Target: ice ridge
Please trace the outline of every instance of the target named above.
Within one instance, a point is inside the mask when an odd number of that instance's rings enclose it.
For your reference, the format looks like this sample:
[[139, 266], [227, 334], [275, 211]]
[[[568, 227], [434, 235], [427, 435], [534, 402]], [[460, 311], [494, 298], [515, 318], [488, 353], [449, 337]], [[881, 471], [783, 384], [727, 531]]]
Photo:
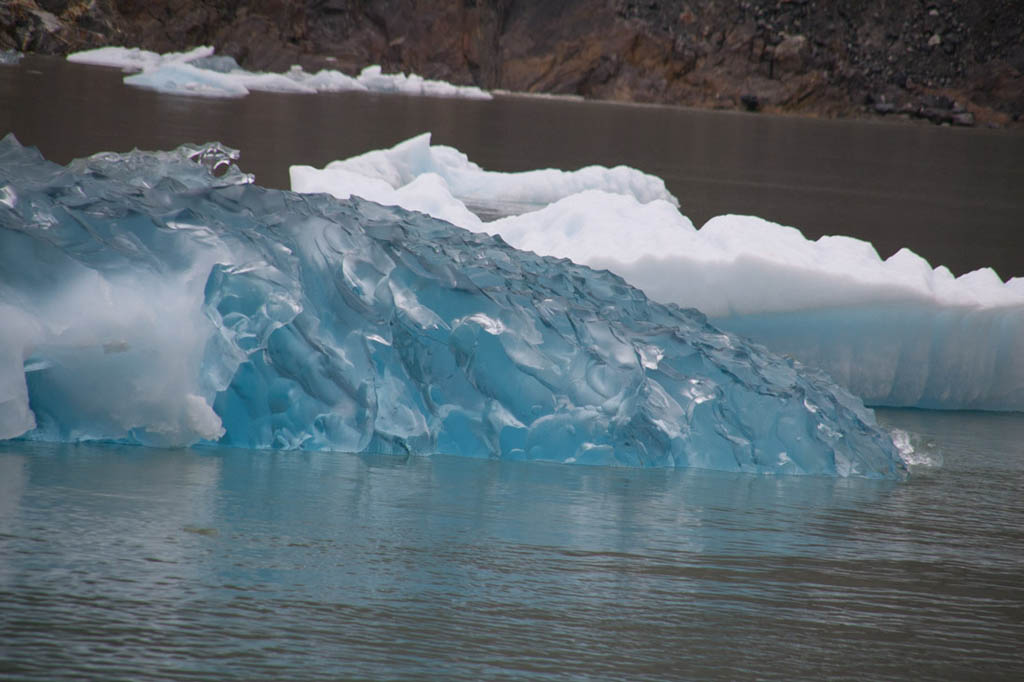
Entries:
[[627, 466], [696, 467], [747, 472], [902, 478], [907, 470], [892, 441], [858, 400], [826, 378], [714, 327], [695, 311], [657, 304], [613, 274], [515, 250], [496, 237], [469, 232], [428, 216], [368, 202], [264, 189], [238, 171], [222, 173], [232, 151], [216, 145], [160, 153], [100, 154], [61, 168], [7, 136], [0, 149], [0, 437], [70, 440], [100, 439], [175, 446], [201, 441], [233, 446], [375, 452], [449, 453], [469, 456]]

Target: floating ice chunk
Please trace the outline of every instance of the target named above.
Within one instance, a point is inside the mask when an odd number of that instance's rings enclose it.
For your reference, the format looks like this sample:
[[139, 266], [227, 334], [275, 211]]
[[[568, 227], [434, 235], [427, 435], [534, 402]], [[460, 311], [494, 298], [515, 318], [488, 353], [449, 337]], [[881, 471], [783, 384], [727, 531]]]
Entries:
[[327, 193], [339, 199], [347, 199], [353, 195], [389, 206], [400, 206], [409, 210], [418, 211], [468, 229], [481, 230], [482, 221], [459, 201], [452, 196], [447, 185], [441, 177], [432, 173], [422, 174], [408, 184], [396, 189], [382, 179], [366, 176], [341, 168], [319, 170], [306, 166], [292, 166], [290, 170], [292, 185], [304, 187], [304, 193]]
[[398, 205], [396, 190], [392, 185], [377, 177], [372, 177], [341, 168], [337, 168], [321, 171], [308, 166], [290, 166], [290, 177], [293, 188], [301, 186], [304, 193], [327, 193], [341, 200], [356, 196], [386, 205]]
[[[515, 250], [500, 240], [416, 213], [362, 201], [270, 190], [212, 175], [198, 160], [221, 158], [226, 150], [214, 144], [208, 154], [191, 147], [168, 153], [101, 154], [60, 168], [8, 137], [0, 142], [0, 186], [12, 187], [13, 206], [0, 206], [0, 420], [4, 436], [69, 440], [107, 439], [154, 444], [183, 444], [203, 440], [244, 447], [428, 453], [632, 466], [690, 466], [750, 472], [903, 478], [907, 470], [892, 441], [860, 402], [820, 374], [799, 372], [791, 363], [711, 326], [700, 313], [654, 303], [612, 274]], [[406, 187], [408, 201], [428, 201], [444, 186], [439, 175], [423, 175]]]
[[123, 78], [126, 84], [172, 94], [212, 97], [243, 97], [250, 93], [242, 80], [230, 74], [224, 74], [210, 70], [197, 68], [187, 63], [171, 63], [158, 66]]
[[891, 429], [893, 440], [899, 452], [901, 459], [910, 467], [941, 467], [944, 459], [942, 452], [936, 448], [935, 444], [915, 434], [899, 429]]
[[[661, 257], [685, 257], [698, 247], [697, 233], [691, 222], [672, 204], [660, 198], [643, 204], [629, 194], [614, 194], [604, 191], [588, 190], [549, 205], [539, 211], [494, 221], [483, 226], [489, 233], [500, 234], [507, 241], [518, 248], [544, 254], [567, 255], [579, 263], [599, 262], [607, 253], [614, 253], [622, 262], [636, 262], [649, 256], [649, 244], [663, 243], [667, 250], [661, 253]], [[549, 232], [544, 228], [550, 225], [558, 226]]]
[[317, 89], [309, 84], [293, 78], [289, 74], [269, 73], [255, 73], [242, 70], [235, 70], [225, 74], [250, 91], [274, 92], [300, 94], [311, 94], [316, 93]]
[[22, 60], [23, 54], [15, 50], [0, 50], [0, 65], [16, 65]]
[[372, 65], [364, 68], [357, 78], [358, 82], [372, 92], [397, 93], [411, 95], [427, 95], [437, 97], [453, 97], [488, 100], [493, 98], [488, 92], [473, 86], [459, 86], [443, 81], [426, 79], [416, 74], [384, 74], [380, 65]]
[[367, 91], [367, 87], [354, 78], [336, 70], [321, 70], [314, 74], [307, 73], [299, 65], [295, 65], [286, 73], [289, 78], [318, 92], [332, 92]]
[[[344, 170], [385, 181], [395, 189], [405, 186], [424, 173], [432, 173], [442, 177], [450, 193], [464, 203], [502, 203], [537, 208], [584, 191], [595, 189], [633, 196], [641, 203], [659, 199], [678, 206], [678, 202], [666, 189], [661, 179], [624, 166], [610, 168], [591, 166], [572, 172], [549, 169], [512, 173], [486, 171], [470, 161], [466, 155], [451, 147], [431, 144], [431, 133], [424, 133], [388, 149], [369, 152], [349, 159], [331, 162], [322, 170], [306, 166], [292, 166], [292, 189], [299, 192], [324, 191], [330, 184], [331, 171]], [[310, 184], [319, 172], [326, 176], [315, 185]], [[345, 193], [342, 185], [337, 193]]]
[[226, 72], [205, 68], [198, 68], [190, 63], [172, 63], [161, 65], [124, 78], [124, 82], [129, 85], [148, 88], [171, 94], [183, 94], [216, 97], [239, 97], [247, 95], [252, 91], [274, 92], [298, 94], [313, 94], [316, 89], [286, 74], [272, 73], [254, 73], [238, 69]]
[[[235, 60], [228, 56], [215, 56], [213, 47], [199, 47], [186, 52], [161, 54], [135, 48], [105, 47], [71, 54], [67, 59], [72, 62], [119, 67], [126, 71], [142, 71], [137, 75], [124, 78], [126, 84], [153, 89], [172, 94], [230, 97], [244, 96], [250, 91], [301, 93], [363, 91], [477, 99], [492, 99], [488, 92], [472, 86], [459, 86], [442, 81], [430, 80], [414, 74], [383, 74], [380, 66], [368, 66], [355, 78], [334, 70], [323, 70], [311, 75], [297, 65], [284, 74], [246, 71], [240, 68]], [[212, 77], [208, 73], [220, 74], [222, 78]]]
[[[675, 208], [677, 204], [659, 180], [630, 169], [572, 174], [554, 170], [508, 174], [485, 172], [456, 149], [430, 145], [426, 134], [397, 145], [328, 164], [322, 171], [305, 166], [292, 166], [292, 188], [303, 192], [326, 191], [342, 197], [351, 193], [385, 203], [428, 212], [469, 229], [499, 234], [514, 247], [614, 271], [655, 299], [701, 310], [721, 325], [826, 371], [870, 404], [958, 409], [1024, 410], [1024, 278], [1003, 283], [990, 268], [955, 277], [944, 267], [932, 268], [924, 259], [905, 248], [883, 261], [869, 242], [842, 236], [827, 236], [812, 242], [795, 229], [754, 217], [730, 215], [712, 218], [699, 231]], [[487, 223], [467, 213], [466, 205], [509, 204], [540, 209]], [[445, 181], [434, 188], [436, 203], [403, 203], [403, 189], [427, 173]], [[375, 194], [357, 189], [365, 181], [374, 181]]]
[[212, 56], [215, 48], [207, 46], [201, 46], [185, 52], [176, 52], [161, 54], [137, 48], [130, 48], [111, 46], [68, 54], [67, 60], [72, 62], [96, 65], [116, 67], [126, 71], [142, 71], [172, 64], [181, 64]]

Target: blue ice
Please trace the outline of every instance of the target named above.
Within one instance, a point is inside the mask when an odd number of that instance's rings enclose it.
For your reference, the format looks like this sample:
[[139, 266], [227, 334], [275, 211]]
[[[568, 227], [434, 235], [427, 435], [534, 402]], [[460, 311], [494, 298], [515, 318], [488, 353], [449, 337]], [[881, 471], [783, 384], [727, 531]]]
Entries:
[[876, 426], [872, 411], [829, 379], [711, 325], [700, 312], [652, 302], [616, 275], [511, 248], [499, 238], [467, 231], [425, 215], [356, 199], [342, 201], [323, 194], [304, 195], [258, 187], [231, 163], [236, 154], [218, 145], [186, 146], [172, 152], [100, 154], [59, 167], [7, 136], [0, 145], [0, 436], [68, 441], [103, 440], [158, 445], [219, 444], [245, 447], [427, 454], [440, 452], [467, 456], [621, 466], [697, 467], [744, 472], [902, 478], [907, 470], [889, 435]]

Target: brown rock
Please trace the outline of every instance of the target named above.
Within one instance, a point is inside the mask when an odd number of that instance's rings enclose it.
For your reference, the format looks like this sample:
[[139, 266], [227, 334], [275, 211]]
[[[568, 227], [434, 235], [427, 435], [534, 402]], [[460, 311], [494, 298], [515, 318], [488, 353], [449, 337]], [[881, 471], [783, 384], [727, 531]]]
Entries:
[[773, 55], [775, 71], [785, 73], [798, 73], [804, 70], [808, 49], [808, 42], [806, 37], [802, 35], [785, 36], [779, 44], [775, 46]]
[[867, 93], [896, 93], [890, 101], [895, 112], [919, 110], [924, 88], [949, 94], [974, 115], [979, 124], [1013, 124], [1024, 116], [1024, 17], [1020, 0], [942, 3], [934, 17], [915, 3], [894, 3], [889, 0], [847, 0], [842, 3], [765, 0], [718, 0], [714, 2], [613, 0], [303, 0], [225, 0], [216, 4], [199, 0], [0, 0], [0, 48], [61, 53], [107, 44], [120, 44], [167, 52], [209, 43], [247, 68], [283, 70], [297, 62], [309, 69], [331, 67], [354, 73], [369, 64], [482, 87], [740, 109], [756, 98], [759, 110], [835, 115], [870, 114], [875, 108]]

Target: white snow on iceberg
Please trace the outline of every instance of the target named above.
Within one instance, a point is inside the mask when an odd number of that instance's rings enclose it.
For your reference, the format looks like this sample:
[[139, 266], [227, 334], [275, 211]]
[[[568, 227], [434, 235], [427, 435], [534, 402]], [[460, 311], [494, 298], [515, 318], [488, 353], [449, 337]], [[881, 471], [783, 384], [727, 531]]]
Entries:
[[[330, 162], [323, 170], [301, 165], [290, 166], [291, 189], [304, 193], [325, 192], [344, 199], [352, 194], [387, 204], [398, 205], [415, 210], [424, 210], [389, 198], [393, 190], [398, 196], [422, 177], [433, 175], [439, 179], [442, 186], [438, 198], [444, 199], [442, 211], [455, 211], [464, 217], [464, 222], [452, 221], [468, 229], [478, 229], [479, 220], [474, 221], [473, 214], [458, 204], [537, 209], [588, 190], [601, 190], [609, 193], [628, 195], [640, 202], [662, 201], [677, 207], [678, 201], [668, 192], [662, 179], [625, 166], [610, 167], [590, 166], [570, 172], [553, 169], [545, 169], [514, 173], [485, 171], [457, 149], [441, 145], [431, 145], [431, 133], [425, 133], [398, 144], [390, 149], [373, 151], [344, 160]], [[371, 180], [376, 190], [369, 190], [363, 182]], [[451, 218], [431, 212], [436, 217]], [[361, 192], [374, 192], [372, 197]]]
[[[512, 246], [616, 272], [656, 300], [700, 309], [718, 324], [826, 371], [869, 404], [951, 409], [1024, 410], [1024, 278], [1004, 282], [989, 268], [956, 277], [944, 266], [934, 267], [906, 248], [883, 261], [870, 243], [849, 237], [826, 236], [812, 242], [797, 230], [754, 217], [729, 215], [711, 219], [699, 230], [682, 214], [661, 180], [633, 169], [586, 169], [573, 173], [551, 170], [510, 173], [486, 172], [453, 147], [429, 146], [429, 136], [422, 135], [393, 147], [330, 163], [322, 170], [300, 165], [291, 168], [292, 188], [301, 192], [327, 192], [340, 197], [353, 195], [428, 213], [472, 230], [499, 234]], [[485, 223], [466, 207], [485, 204], [490, 196], [502, 209], [515, 204], [541, 209]], [[430, 201], [424, 201], [423, 182], [430, 178]]]
[[198, 68], [186, 63], [172, 63], [163, 65], [157, 68], [126, 76], [123, 80], [126, 84], [159, 91], [170, 94], [179, 94], [210, 97], [244, 97], [251, 91], [240, 80], [219, 72]]
[[212, 56], [214, 52], [214, 47], [201, 46], [185, 52], [176, 52], [161, 54], [137, 48], [130, 48], [115, 46], [109, 46], [68, 54], [67, 60], [76, 63], [115, 67], [129, 72], [151, 70], [165, 65], [185, 63]]
[[241, 97], [253, 91], [312, 94], [320, 92], [367, 91], [373, 92], [478, 99], [492, 99], [488, 92], [473, 86], [460, 86], [442, 81], [427, 79], [415, 74], [383, 74], [380, 65], [367, 66], [356, 78], [335, 70], [322, 70], [312, 75], [296, 65], [285, 73], [250, 72], [241, 68], [229, 57], [214, 56], [214, 47], [199, 47], [187, 52], [160, 54], [136, 48], [105, 47], [71, 54], [67, 59], [73, 62], [116, 67], [136, 73], [123, 78], [126, 84], [167, 93], [214, 97]]

